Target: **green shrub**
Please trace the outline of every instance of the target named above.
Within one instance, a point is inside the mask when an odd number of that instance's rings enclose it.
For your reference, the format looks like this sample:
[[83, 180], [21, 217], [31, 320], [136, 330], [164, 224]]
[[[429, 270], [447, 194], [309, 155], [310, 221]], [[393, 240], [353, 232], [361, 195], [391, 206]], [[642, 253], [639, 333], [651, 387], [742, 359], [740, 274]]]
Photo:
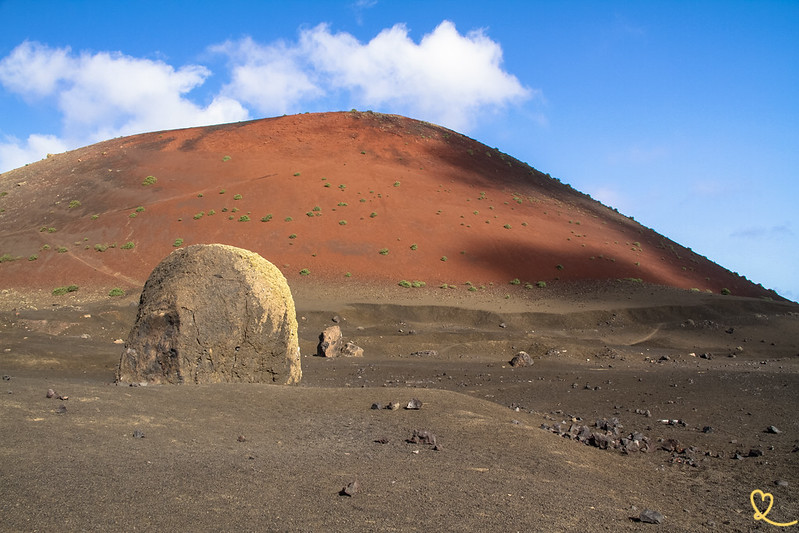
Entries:
[[91, 216], [91, 220], [95, 220], [99, 219], [99, 215], [97, 214], [95, 214]]
[[239, 210], [239, 209], [235, 207], [231, 209], [232, 214], [233, 213], [237, 213]]
[[467, 291], [474, 292], [478, 291], [477, 287], [473, 286], [470, 286]]
[[349, 205], [345, 202], [339, 202], [337, 205], [340, 207], [345, 207]]
[[310, 274], [310, 270], [306, 268], [303, 269], [299, 271], [299, 274], [302, 275], [306, 276]]
[[398, 282], [398, 285], [402, 287], [409, 288], [411, 287], [411, 282], [410, 282], [406, 280], [402, 280]]
[[412, 282], [412, 286], [415, 288], [419, 288], [427, 286], [425, 285], [427, 284], [423, 281], [416, 280]]
[[123, 296], [125, 295], [125, 291], [123, 289], [119, 288], [112, 288], [109, 293], [109, 297], [118, 297]]
[[108, 245], [106, 244], [95, 244], [94, 249], [99, 252], [103, 252], [107, 250], [108, 249]]
[[76, 285], [70, 285], [68, 286], [64, 286], [53, 289], [52, 294], [55, 295], [63, 295], [72, 292], [76, 292], [80, 288]]
[[538, 281], [536, 284], [537, 287], [540, 288], [546, 288], [546, 282], [542, 281]]
[[198, 193], [197, 196], [199, 198], [203, 198], [204, 194], [203, 196], [203, 193]]
[[520, 278], [516, 278], [508, 282], [512, 285], [519, 285], [521, 283], [519, 279]]
[[263, 222], [267, 222], [270, 221], [273, 217], [271, 214], [267, 214], [267, 215], [261, 218], [262, 223]]
[[247, 215], [243, 215], [239, 217], [239, 222], [245, 222], [250, 221], [250, 217]]
[[732, 294], [730, 290], [727, 288], [722, 288], [720, 292], [723, 295], [730, 295]]
[[134, 210], [138, 213], [145, 211], [145, 208], [143, 206], [139, 206]]
[[183, 245], [184, 241], [182, 238], [177, 238], [173, 243], [173, 247], [179, 247]]
[[294, 219], [290, 216], [289, 216], [284, 219], [285, 222], [290, 222]]
[[9, 262], [15, 261], [18, 258], [10, 254], [6, 253], [2, 255], [0, 255], [0, 263]]
[[133, 241], [129, 241], [127, 242], [121, 246], [121, 249], [123, 249], [127, 250], [135, 248], [135, 244]]
[[503, 227], [506, 229], [512, 229], [511, 225], [509, 224], [505, 224]]
[[448, 260], [447, 256], [442, 256], [440, 259], [440, 261], [445, 262]]
[[235, 200], [239, 200], [243, 198], [244, 197], [240, 194], [235, 194], [233, 198]]
[[292, 175], [296, 177], [297, 177], [301, 175], [301, 173], [300, 172], [296, 172]]
[[418, 245], [415, 243], [410, 246], [410, 249], [415, 251], [416, 250], [418, 249]]
[[373, 212], [369, 214], [370, 218], [374, 218], [378, 216], [376, 212]]
[[343, 275], [348, 278], [352, 277], [352, 274], [349, 272], [347, 272]]
[[211, 209], [212, 210], [209, 210], [207, 214], [209, 215], [207, 216], [212, 216], [216, 214], [215, 210]]
[[347, 225], [347, 221], [345, 220], [340, 220], [339, 223], [339, 225]]
[[395, 181], [393, 185], [395, 187], [399, 187], [401, 185], [400, 181]]
[[225, 155], [222, 159], [223, 162], [226, 162], [230, 160], [231, 158], [231, 156], [227, 155]]
[[193, 216], [194, 219], [197, 220], [203, 217], [205, 213], [202, 211]]
[[65, 253], [69, 250], [65, 247], [62, 246], [57, 248], [57, 253]]
[[136, 218], [138, 214], [139, 213], [133, 212], [129, 214], [129, 218]]
[[341, 190], [344, 191], [346, 187], [346, 185], [342, 184], [341, 184], [337, 187]]
[[308, 212], [306, 212], [306, 216], [310, 218], [313, 218], [314, 217], [314, 213], [310, 211]]
[[29, 262], [30, 261], [34, 261], [38, 259], [38, 255], [34, 254], [28, 257]]
[[389, 251], [388, 248], [383, 248], [379, 250], [378, 253], [382, 255], [388, 255]]
[[151, 175], [150, 175], [146, 177], [145, 177], [142, 183], [143, 186], [148, 186], [153, 185], [157, 182], [157, 178]]
[[563, 270], [564, 268], [565, 267], [561, 264], [559, 264], [554, 267], [558, 270]]
[[77, 200], [73, 200], [69, 202], [68, 208], [71, 209], [76, 208], [81, 206], [81, 202]]
[[293, 233], [291, 234], [290, 234], [288, 238], [291, 239], [296, 239], [297, 235]]
[[40, 248], [45, 251], [50, 249], [51, 248], [49, 244], [45, 244]]

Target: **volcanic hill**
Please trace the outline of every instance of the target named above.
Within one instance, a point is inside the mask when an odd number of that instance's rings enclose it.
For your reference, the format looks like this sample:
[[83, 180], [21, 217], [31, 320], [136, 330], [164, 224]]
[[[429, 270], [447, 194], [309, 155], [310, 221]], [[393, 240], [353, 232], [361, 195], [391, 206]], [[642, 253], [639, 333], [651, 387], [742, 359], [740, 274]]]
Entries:
[[49, 289], [70, 284], [99, 288], [140, 287], [156, 264], [177, 247], [197, 243], [224, 243], [255, 251], [279, 267], [290, 281], [301, 279], [388, 283], [423, 281], [429, 286], [508, 286], [509, 281], [532, 290], [556, 280], [572, 281], [629, 279], [687, 289], [758, 297], [777, 296], [505, 153], [442, 127], [398, 116], [356, 111], [288, 116], [230, 124], [149, 133], [114, 139], [55, 156], [0, 175], [0, 276], [3, 287]]

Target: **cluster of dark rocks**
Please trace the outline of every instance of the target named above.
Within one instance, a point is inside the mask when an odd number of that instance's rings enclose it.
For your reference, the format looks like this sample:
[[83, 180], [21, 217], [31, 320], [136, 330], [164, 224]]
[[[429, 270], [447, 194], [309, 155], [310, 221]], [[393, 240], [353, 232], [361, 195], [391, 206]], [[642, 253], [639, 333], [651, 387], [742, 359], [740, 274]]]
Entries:
[[317, 346], [317, 356], [331, 358], [340, 356], [347, 357], [363, 357], [364, 350], [351, 341], [344, 342], [341, 329], [339, 325], [334, 325], [325, 329], [319, 336], [319, 342]]
[[648, 437], [638, 432], [624, 434], [620, 431], [623, 427], [615, 416], [609, 420], [604, 418], [596, 420], [594, 428], [575, 422], [561, 422], [550, 425], [545, 423], [541, 425], [541, 429], [547, 430], [566, 438], [572, 439], [587, 445], [603, 449], [611, 449], [618, 450], [623, 453], [642, 452], [652, 451], [653, 446]]
[[[373, 410], [380, 410], [385, 409], [392, 410], [399, 410], [402, 406], [400, 403], [392, 401], [385, 405], [379, 402], [372, 403], [371, 408]], [[418, 398], [413, 398], [404, 405], [405, 410], [420, 410], [423, 404]]]

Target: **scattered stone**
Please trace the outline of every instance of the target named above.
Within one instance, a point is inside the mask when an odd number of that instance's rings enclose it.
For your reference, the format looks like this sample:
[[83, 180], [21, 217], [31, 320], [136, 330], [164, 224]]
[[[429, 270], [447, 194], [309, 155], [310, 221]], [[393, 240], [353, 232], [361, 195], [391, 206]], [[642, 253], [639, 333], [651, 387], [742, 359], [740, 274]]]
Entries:
[[418, 444], [436, 446], [437, 444], [437, 437], [432, 433], [426, 430], [414, 430], [411, 438], [407, 442], [414, 444]]
[[12, 378], [8, 375], [3, 375], [3, 378], [2, 376], [3, 381], [10, 381], [11, 379]]
[[671, 359], [668, 355], [664, 355], [659, 358], [659, 361], [664, 361], [664, 362], [672, 360]]
[[302, 375], [295, 305], [286, 279], [277, 267], [254, 252], [222, 244], [188, 246], [174, 251], [157, 265], [149, 277], [141, 294], [136, 321], [126, 341], [117, 373], [117, 382], [186, 383], [250, 382], [299, 383]]
[[317, 355], [321, 357], [333, 358], [338, 356], [340, 354], [343, 342], [342, 333], [340, 327], [336, 324], [325, 329], [319, 336], [319, 343], [317, 347]]
[[509, 364], [513, 367], [525, 367], [533, 365], [533, 361], [530, 355], [524, 351], [520, 351], [510, 360]]
[[122, 339], [115, 339], [113, 342], [113, 343], [118, 345], [123, 344], [124, 344], [124, 340]]
[[139, 439], [146, 438], [142, 430], [136, 429], [133, 433], [133, 437]]
[[341, 355], [344, 357], [363, 357], [364, 353], [363, 349], [355, 344], [351, 341], [348, 341], [341, 349]]
[[374, 410], [378, 410], [383, 409], [383, 408], [382, 404], [378, 403], [374, 403], [371, 405], [371, 409]]
[[670, 438], [663, 441], [661, 445], [661, 448], [666, 451], [671, 452], [682, 453], [684, 450], [684, 448], [677, 439]]
[[245, 436], [241, 435], [240, 434], [237, 438], [237, 442], [246, 442], [247, 440]]
[[383, 437], [376, 439], [375, 442], [381, 444], [386, 444], [390, 442], [388, 438], [386, 437]]
[[58, 400], [67, 401], [69, 398], [69, 396], [63, 395], [58, 395], [57, 398]]
[[763, 451], [759, 449], [750, 449], [749, 454], [748, 452], [748, 457], [760, 457], [764, 455]]
[[54, 390], [52, 389], [48, 389], [46, 396], [49, 400], [50, 399], [56, 396], [56, 394]]
[[768, 433], [773, 434], [779, 434], [782, 432], [778, 428], [772, 425], [766, 429], [767, 434]]
[[333, 323], [338, 324], [340, 321], [340, 317], [337, 315], [336, 315], [332, 317], [331, 320]]
[[345, 496], [345, 495], [351, 497], [358, 493], [361, 489], [360, 483], [356, 479], [346, 485], [340, 492], [340, 495]]
[[789, 482], [785, 480], [779, 479], [777, 480], [775, 480], [774, 483], [777, 486], [783, 487], [787, 487], [789, 486]]
[[639, 521], [645, 523], [657, 524], [661, 524], [664, 518], [662, 514], [657, 511], [646, 509], [640, 513], [639, 517]]
[[386, 408], [393, 411], [395, 410], [399, 410], [401, 406], [398, 402], [392, 402], [394, 401], [390, 402], [389, 403]]
[[407, 404], [405, 408], [405, 409], [410, 410], [417, 410], [421, 409], [422, 405], [421, 401], [415, 398], [412, 398]]
[[56, 414], [64, 414], [67, 412], [67, 408], [66, 405], [61, 404], [56, 410]]
[[506, 323], [503, 322], [499, 324], [499, 327], [504, 329], [505, 328], [507, 327]]
[[700, 358], [708, 360], [712, 359], [712, 358], [711, 354], [705, 352], [705, 353], [700, 354]]
[[710, 426], [704, 426], [702, 430], [703, 433], [712, 433], [714, 430], [714, 428]]
[[416, 351], [411, 353], [410, 356], [413, 357], [437, 357], [439, 353], [435, 350], [419, 350], [421, 351]]

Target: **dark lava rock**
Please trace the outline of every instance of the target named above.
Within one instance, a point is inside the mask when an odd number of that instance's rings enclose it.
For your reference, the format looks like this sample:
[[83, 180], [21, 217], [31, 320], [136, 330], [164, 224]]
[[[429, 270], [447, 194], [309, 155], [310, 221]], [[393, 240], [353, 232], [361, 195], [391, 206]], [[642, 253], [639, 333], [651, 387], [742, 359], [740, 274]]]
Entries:
[[144, 433], [141, 430], [137, 429], [133, 432], [133, 437], [136, 438], [140, 439], [145, 437]]
[[67, 408], [66, 405], [61, 404], [56, 410], [56, 414], [64, 414], [67, 412]]
[[383, 409], [383, 408], [382, 404], [378, 403], [374, 403], [371, 405], [371, 409], [374, 410], [378, 410]]
[[435, 350], [419, 350], [421, 351], [416, 351], [411, 353], [410, 356], [415, 357], [437, 357], [439, 353]]
[[245, 436], [241, 435], [240, 434], [237, 438], [237, 441], [240, 442], [246, 442], [247, 440]]
[[789, 482], [785, 480], [779, 479], [780, 480], [775, 480], [774, 483], [777, 486], [783, 487], [787, 487], [789, 486]]
[[414, 430], [411, 438], [407, 442], [414, 444], [419, 444], [435, 446], [437, 445], [437, 437], [433, 433], [426, 430]]
[[639, 517], [639, 521], [645, 523], [657, 524], [661, 524], [664, 518], [662, 514], [657, 511], [646, 509], [640, 513]]
[[750, 457], [760, 457], [764, 455], [763, 451], [759, 449], [750, 449], [750, 450], [747, 456]]
[[766, 430], [767, 433], [775, 434], [779, 434], [782, 432], [779, 429], [772, 425], [773, 426], [769, 426]]
[[51, 398], [55, 397], [56, 395], [55, 391], [52, 389], [48, 389], [47, 393], [46, 394], [46, 398], [50, 399]]
[[381, 444], [386, 444], [390, 442], [388, 438], [386, 437], [381, 437], [377, 439], [374, 442]]
[[510, 361], [509, 364], [513, 367], [525, 367], [533, 365], [533, 361], [529, 354], [523, 351], [519, 351]]
[[714, 428], [710, 426], [704, 426], [702, 430], [703, 433], [712, 433], [714, 430]]

